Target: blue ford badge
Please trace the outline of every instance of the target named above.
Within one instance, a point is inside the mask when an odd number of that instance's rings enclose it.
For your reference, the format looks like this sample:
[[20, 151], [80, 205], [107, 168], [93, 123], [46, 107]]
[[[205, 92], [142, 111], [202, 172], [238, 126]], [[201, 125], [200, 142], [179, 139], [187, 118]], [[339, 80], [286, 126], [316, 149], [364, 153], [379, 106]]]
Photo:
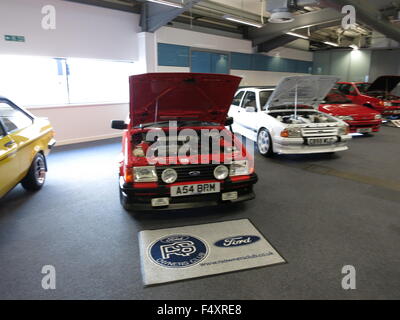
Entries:
[[254, 243], [260, 240], [260, 237], [256, 236], [246, 235], [242, 235], [244, 236], [238, 236], [226, 238], [218, 241], [214, 243], [215, 246], [220, 247], [235, 247], [247, 245]]
[[202, 173], [199, 171], [192, 171], [188, 173], [190, 174], [188, 175], [193, 176], [198, 176]]

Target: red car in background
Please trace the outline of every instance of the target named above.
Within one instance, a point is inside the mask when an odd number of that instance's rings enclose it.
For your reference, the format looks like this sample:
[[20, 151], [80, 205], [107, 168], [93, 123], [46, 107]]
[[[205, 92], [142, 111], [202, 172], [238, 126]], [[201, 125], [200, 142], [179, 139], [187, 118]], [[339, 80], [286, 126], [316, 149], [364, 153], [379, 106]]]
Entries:
[[370, 133], [379, 131], [382, 121], [382, 116], [379, 112], [367, 107], [361, 105], [355, 104], [337, 89], [332, 89], [325, 99], [325, 103], [319, 106], [319, 111], [329, 114], [344, 121], [349, 125], [351, 133]]
[[339, 82], [337, 88], [350, 99], [354, 103], [374, 109], [379, 112], [385, 117], [400, 118], [400, 97], [392, 94], [391, 93], [397, 86], [400, 82], [400, 76], [380, 76], [372, 84], [364, 82]]

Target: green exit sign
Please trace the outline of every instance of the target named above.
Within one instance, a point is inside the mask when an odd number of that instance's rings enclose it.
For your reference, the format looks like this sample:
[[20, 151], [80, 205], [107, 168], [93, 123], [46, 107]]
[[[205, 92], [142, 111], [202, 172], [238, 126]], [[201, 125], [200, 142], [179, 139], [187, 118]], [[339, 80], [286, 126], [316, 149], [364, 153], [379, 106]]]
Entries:
[[5, 42], [6, 41], [23, 42], [25, 42], [25, 38], [24, 36], [10, 35], [4, 35]]

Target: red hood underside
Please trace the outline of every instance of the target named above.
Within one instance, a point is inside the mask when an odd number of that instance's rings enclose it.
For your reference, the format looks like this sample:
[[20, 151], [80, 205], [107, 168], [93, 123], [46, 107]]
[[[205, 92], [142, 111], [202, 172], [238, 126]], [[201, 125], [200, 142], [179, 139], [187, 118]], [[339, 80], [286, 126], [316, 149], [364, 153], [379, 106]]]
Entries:
[[130, 120], [132, 126], [138, 126], [141, 124], [148, 124], [163, 121], [169, 121], [179, 120], [212, 122], [220, 124], [224, 124], [235, 93], [242, 78], [234, 76], [215, 74], [181, 73], [150, 73], [130, 77]]

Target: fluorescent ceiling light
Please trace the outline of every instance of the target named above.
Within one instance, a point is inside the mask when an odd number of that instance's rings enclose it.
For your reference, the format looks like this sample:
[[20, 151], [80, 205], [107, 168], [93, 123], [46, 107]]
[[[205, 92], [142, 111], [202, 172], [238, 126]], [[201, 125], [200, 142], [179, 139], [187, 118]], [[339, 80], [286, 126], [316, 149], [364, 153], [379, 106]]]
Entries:
[[224, 19], [236, 22], [243, 24], [248, 25], [259, 28], [263, 27], [263, 24], [250, 20], [249, 20], [242, 18], [230, 15], [224, 15], [223, 17]]
[[339, 44], [327, 41], [324, 41], [326, 42], [322, 42], [324, 43], [331, 46], [338, 47], [339, 47]]
[[183, 5], [179, 3], [174, 2], [165, 0], [146, 0], [149, 2], [160, 4], [172, 7], [179, 8], [183, 8]]
[[354, 50], [359, 50], [359, 47], [357, 45], [353, 44], [348, 47], [354, 48], [352, 49]]
[[302, 35], [297, 33], [291, 32], [287, 32], [286, 34], [297, 37], [308, 40], [309, 38], [308, 36]]

